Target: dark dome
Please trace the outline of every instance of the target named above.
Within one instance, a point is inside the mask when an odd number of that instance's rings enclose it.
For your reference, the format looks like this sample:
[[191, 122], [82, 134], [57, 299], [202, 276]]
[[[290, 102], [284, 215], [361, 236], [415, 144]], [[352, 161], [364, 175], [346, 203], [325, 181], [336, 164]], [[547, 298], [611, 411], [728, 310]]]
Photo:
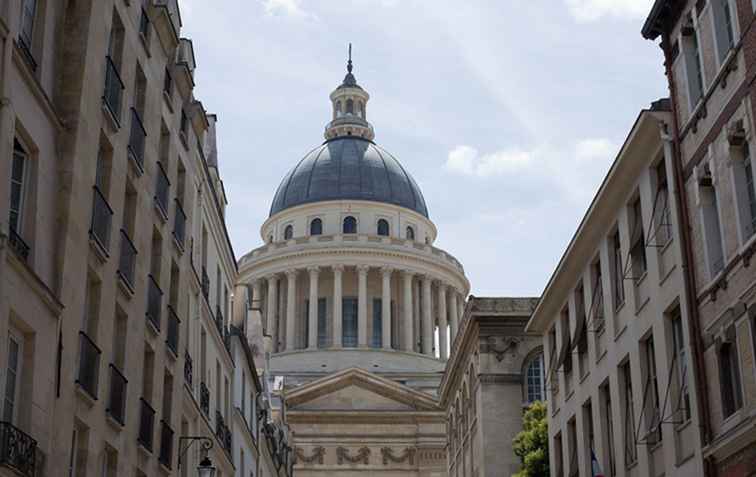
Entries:
[[392, 204], [410, 209], [428, 217], [427, 209], [422, 193], [414, 180], [394, 157], [386, 151], [372, 142], [356, 136], [342, 136], [327, 141], [306, 155], [285, 177], [279, 186], [272, 203], [270, 212], [271, 216], [283, 210], [299, 205], [322, 201], [337, 200], [365, 200]]

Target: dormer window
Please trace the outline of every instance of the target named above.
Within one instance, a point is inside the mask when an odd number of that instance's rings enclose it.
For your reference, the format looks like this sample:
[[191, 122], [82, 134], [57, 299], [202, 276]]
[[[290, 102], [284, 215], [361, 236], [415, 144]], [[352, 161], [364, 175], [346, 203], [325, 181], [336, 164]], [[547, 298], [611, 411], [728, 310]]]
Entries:
[[389, 222], [384, 219], [380, 219], [377, 224], [377, 234], [380, 236], [388, 236], [389, 234]]
[[346, 216], [343, 221], [343, 227], [342, 232], [345, 234], [357, 234], [357, 223], [356, 219], [352, 216]]

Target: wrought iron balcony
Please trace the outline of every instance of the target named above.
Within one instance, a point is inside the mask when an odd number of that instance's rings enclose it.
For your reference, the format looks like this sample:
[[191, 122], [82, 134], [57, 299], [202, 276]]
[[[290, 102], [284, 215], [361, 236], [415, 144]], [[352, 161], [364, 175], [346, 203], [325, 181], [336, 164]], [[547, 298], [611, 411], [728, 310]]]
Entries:
[[129, 155], [138, 167], [141, 173], [144, 169], [144, 159], [146, 136], [147, 134], [138, 112], [133, 108], [131, 108], [131, 123], [128, 147]]
[[140, 415], [140, 422], [138, 436], [138, 443], [152, 453], [153, 446], [154, 422], [155, 411], [143, 397], [140, 400], [140, 406], [141, 410]]
[[134, 245], [125, 230], [121, 229], [121, 245], [119, 261], [118, 273], [133, 292], [134, 289], [134, 283], [135, 267], [137, 251]]
[[168, 206], [170, 183], [166, 173], [161, 163], [157, 162], [158, 166], [156, 181], [156, 187], [154, 199], [162, 214], [166, 219], [168, 216]]
[[222, 414], [216, 410], [216, 436], [226, 450], [227, 452], [231, 452], [231, 446], [232, 442], [231, 437], [231, 433], [224, 421]]
[[173, 307], [169, 304], [168, 309], [168, 316], [167, 329], [166, 344], [171, 351], [176, 356], [178, 356], [179, 329], [180, 321]]
[[111, 363], [110, 366], [110, 385], [108, 406], [106, 410], [115, 421], [122, 425], [125, 425], [125, 409], [127, 393], [127, 380], [117, 367]]
[[203, 413], [209, 418], [209, 407], [210, 395], [209, 390], [204, 382], [200, 382], [200, 408]]
[[159, 457], [159, 462], [169, 469], [172, 468], [173, 444], [174, 432], [170, 426], [165, 420], [161, 420], [160, 448]]
[[203, 265], [202, 269], [201, 282], [202, 293], [206, 300], [209, 300], [209, 295], [210, 281], [206, 269]]
[[177, 199], [175, 199], [175, 206], [174, 225], [173, 234], [177, 242], [183, 251], [185, 246], [186, 224], [186, 220], [187, 218], [182, 206], [181, 202]]
[[215, 320], [215, 324], [219, 334], [222, 340], [224, 337], [225, 323], [223, 314], [220, 308], [220, 306], [216, 306]]
[[35, 477], [36, 473], [35, 467], [37, 458], [36, 454], [37, 446], [36, 440], [8, 422], [0, 422], [0, 465], [9, 467], [22, 476], [27, 477]]
[[10, 247], [15, 253], [19, 258], [25, 262], [27, 261], [30, 253], [30, 249], [29, 245], [25, 242], [19, 234], [14, 228], [10, 228], [8, 242]]
[[193, 381], [193, 362], [190, 355], [187, 350], [185, 353], [184, 374], [185, 381], [189, 386], [191, 390]]
[[148, 286], [147, 309], [146, 316], [150, 323], [154, 326], [156, 330], [160, 331], [162, 299], [163, 293], [156, 281], [154, 277], [150, 274], [148, 277]]
[[110, 56], [106, 56], [106, 65], [105, 84], [103, 98], [105, 104], [116, 121], [120, 120], [122, 104], [122, 92], [124, 89], [124, 85], [115, 64]]
[[80, 339], [80, 347], [78, 375], [76, 383], [94, 399], [97, 399], [98, 390], [99, 368], [101, 351], [91, 339], [84, 331], [80, 331], [79, 335]]
[[96, 241], [103, 251], [107, 252], [109, 248], [110, 235], [113, 212], [105, 197], [97, 186], [94, 186], [92, 213], [90, 231], [90, 237]]

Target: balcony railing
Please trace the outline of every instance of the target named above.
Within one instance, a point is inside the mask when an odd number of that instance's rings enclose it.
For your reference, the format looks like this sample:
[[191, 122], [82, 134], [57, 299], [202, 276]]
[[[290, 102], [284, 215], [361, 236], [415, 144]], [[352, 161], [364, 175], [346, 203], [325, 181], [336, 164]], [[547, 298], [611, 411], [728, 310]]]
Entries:
[[206, 269], [203, 265], [202, 269], [201, 282], [202, 293], [206, 300], [209, 300], [209, 295], [210, 281]]
[[173, 444], [174, 432], [170, 426], [165, 420], [161, 420], [160, 449], [159, 458], [159, 462], [169, 469], [172, 469]]
[[191, 390], [193, 382], [193, 362], [190, 355], [187, 350], [185, 353], [184, 371], [184, 375], [185, 381], [188, 385]]
[[121, 425], [125, 425], [125, 410], [127, 391], [127, 380], [117, 367], [111, 363], [110, 366], [110, 382], [109, 399], [107, 411], [111, 417]]
[[110, 234], [113, 212], [105, 197], [97, 186], [94, 186], [92, 213], [90, 231], [90, 238], [91, 236], [106, 253], [109, 249]]
[[177, 242], [183, 251], [185, 245], [186, 225], [186, 215], [180, 202], [177, 197], [175, 200], [175, 208], [174, 225], [173, 234]]
[[144, 171], [144, 157], [146, 137], [147, 134], [138, 112], [133, 108], [131, 108], [131, 123], [128, 147], [129, 155], [137, 165], [140, 171]]
[[224, 337], [225, 323], [223, 314], [220, 308], [220, 306], [216, 306], [215, 320], [215, 324], [219, 334], [222, 340]]
[[125, 230], [121, 229], [121, 245], [119, 261], [118, 273], [131, 289], [133, 292], [134, 286], [135, 267], [137, 251], [134, 245]]
[[150, 274], [148, 277], [148, 299], [146, 316], [150, 323], [154, 326], [156, 330], [160, 331], [162, 299], [163, 293], [156, 281], [154, 277]]
[[142, 445], [146, 449], [151, 452], [153, 448], [154, 421], [155, 411], [143, 397], [140, 400], [141, 413], [140, 411], [140, 422], [138, 436], [138, 443]]
[[166, 219], [168, 216], [168, 206], [170, 182], [169, 181], [166, 173], [161, 163], [158, 161], [158, 169], [157, 173], [155, 194], [154, 199], [161, 212]]
[[169, 313], [168, 314], [167, 329], [166, 344], [171, 351], [173, 352], [174, 356], [178, 356], [179, 329], [180, 321], [173, 307], [169, 304], [168, 309]]
[[125, 88], [115, 64], [110, 56], [106, 56], [106, 64], [105, 85], [103, 99], [105, 104], [112, 115], [117, 121], [120, 120], [121, 110], [122, 92]]
[[9, 228], [9, 237], [8, 242], [10, 247], [22, 261], [27, 261], [30, 253], [30, 247], [22, 238], [14, 228]]
[[22, 476], [27, 477], [36, 477], [35, 467], [37, 458], [36, 454], [37, 444], [36, 440], [8, 422], [0, 422], [0, 464], [9, 467]]
[[231, 451], [231, 433], [229, 429], [226, 425], [223, 418], [222, 414], [216, 410], [216, 436], [222, 444], [228, 453]]
[[203, 413], [209, 418], [209, 408], [210, 394], [208, 389], [205, 383], [201, 381], [200, 386], [200, 408]]
[[99, 368], [101, 351], [85, 332], [80, 331], [79, 335], [80, 339], [80, 351], [78, 375], [76, 383], [94, 399], [97, 399], [98, 390]]

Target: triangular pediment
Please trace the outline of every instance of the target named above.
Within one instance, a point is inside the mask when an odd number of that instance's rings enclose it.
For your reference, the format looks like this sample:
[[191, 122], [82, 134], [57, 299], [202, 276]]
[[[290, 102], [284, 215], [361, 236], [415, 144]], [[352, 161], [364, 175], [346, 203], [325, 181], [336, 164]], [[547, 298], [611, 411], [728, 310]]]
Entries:
[[293, 411], [393, 411], [397, 412], [430, 411], [440, 411], [437, 401], [431, 396], [390, 380], [358, 368], [351, 368], [304, 385], [287, 393], [285, 397], [287, 408]]

